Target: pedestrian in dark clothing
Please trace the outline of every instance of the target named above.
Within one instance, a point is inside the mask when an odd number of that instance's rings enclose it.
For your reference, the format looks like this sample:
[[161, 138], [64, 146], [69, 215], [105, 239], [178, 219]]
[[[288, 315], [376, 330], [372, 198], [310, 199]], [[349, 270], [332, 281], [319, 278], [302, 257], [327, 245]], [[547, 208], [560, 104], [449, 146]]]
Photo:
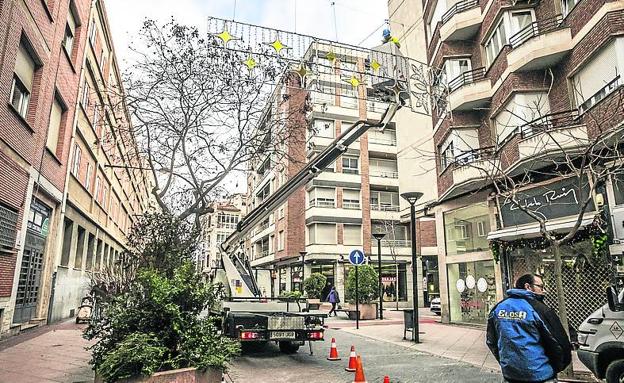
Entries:
[[539, 275], [527, 274], [522, 276], [516, 281], [515, 288], [507, 291], [508, 297], [499, 303], [491, 310], [488, 319], [486, 343], [500, 365], [504, 377], [507, 382], [539, 383], [556, 382], [558, 373], [564, 370], [571, 363], [571, 347], [569, 339], [556, 313], [542, 302], [545, 292], [543, 281]]
[[332, 312], [334, 313], [334, 316], [338, 316], [337, 315], [336, 311], [337, 305], [340, 301], [339, 295], [335, 288], [335, 286], [332, 286], [327, 299], [332, 305], [332, 307], [328, 315], [331, 316]]

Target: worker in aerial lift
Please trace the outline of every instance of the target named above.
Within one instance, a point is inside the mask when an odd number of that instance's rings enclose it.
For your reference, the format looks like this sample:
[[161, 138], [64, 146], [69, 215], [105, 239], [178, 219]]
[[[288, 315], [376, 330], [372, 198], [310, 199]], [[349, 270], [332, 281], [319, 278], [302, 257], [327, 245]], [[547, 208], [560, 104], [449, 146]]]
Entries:
[[392, 36], [390, 30], [386, 28], [386, 29], [383, 30], [383, 43], [391, 42], [395, 44], [398, 47], [396, 48], [400, 48], [400, 43], [397, 37]]

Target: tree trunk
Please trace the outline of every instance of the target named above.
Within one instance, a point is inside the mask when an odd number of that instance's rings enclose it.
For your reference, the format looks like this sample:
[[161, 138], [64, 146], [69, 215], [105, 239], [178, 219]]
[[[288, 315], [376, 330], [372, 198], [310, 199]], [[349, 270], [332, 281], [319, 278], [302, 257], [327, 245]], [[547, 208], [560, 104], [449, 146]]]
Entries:
[[[558, 241], [553, 241], [551, 245], [555, 261], [554, 265], [555, 267], [554, 273], [556, 286], [557, 302], [560, 321], [569, 338], [569, 329], [567, 311], [562, 278], [562, 262], [560, 244]], [[571, 363], [561, 374], [566, 377], [569, 377], [573, 375], [573, 368]]]
[[395, 289], [394, 293], [395, 293], [396, 310], [398, 311], [399, 309], [399, 298], [398, 294], [399, 286], [398, 280], [399, 282], [399, 271], [398, 264], [395, 259], [395, 274], [396, 278]]

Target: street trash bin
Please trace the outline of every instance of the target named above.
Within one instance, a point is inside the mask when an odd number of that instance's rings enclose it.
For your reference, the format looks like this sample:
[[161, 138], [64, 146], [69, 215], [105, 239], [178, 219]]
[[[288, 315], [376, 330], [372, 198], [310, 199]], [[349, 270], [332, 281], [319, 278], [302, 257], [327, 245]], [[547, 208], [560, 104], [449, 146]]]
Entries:
[[413, 309], [405, 309], [403, 310], [404, 316], [404, 335], [403, 339], [406, 340], [406, 333], [411, 331], [412, 335], [412, 340], [414, 337], [414, 328], [413, 313]]

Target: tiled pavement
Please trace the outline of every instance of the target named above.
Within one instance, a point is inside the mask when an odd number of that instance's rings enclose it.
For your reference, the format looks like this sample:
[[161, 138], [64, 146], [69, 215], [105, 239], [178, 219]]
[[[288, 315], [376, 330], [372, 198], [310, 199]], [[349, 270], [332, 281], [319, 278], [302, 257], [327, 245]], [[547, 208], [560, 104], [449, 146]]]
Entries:
[[0, 383], [74, 383], [93, 382], [94, 374], [88, 362], [91, 354], [85, 349], [90, 343], [81, 336], [84, 325], [77, 325], [72, 321], [62, 323], [31, 330], [27, 332], [0, 342]]

